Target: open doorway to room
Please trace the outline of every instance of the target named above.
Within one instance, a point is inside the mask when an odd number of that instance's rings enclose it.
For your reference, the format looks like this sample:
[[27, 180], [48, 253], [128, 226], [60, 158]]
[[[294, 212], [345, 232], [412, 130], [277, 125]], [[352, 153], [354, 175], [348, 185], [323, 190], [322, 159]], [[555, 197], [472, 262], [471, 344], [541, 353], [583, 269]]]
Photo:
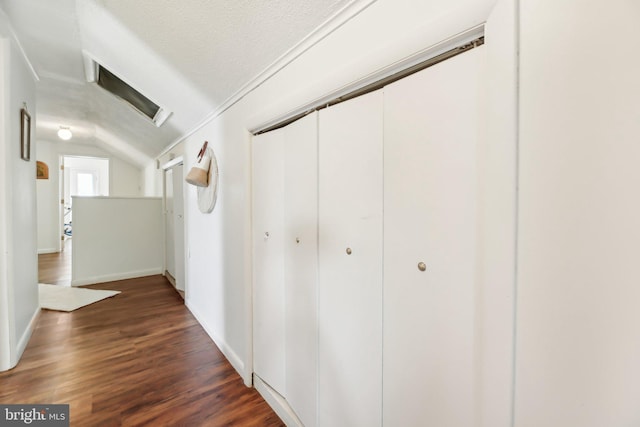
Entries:
[[67, 286], [71, 286], [72, 272], [73, 205], [73, 197], [78, 196], [91, 197], [109, 195], [110, 170], [109, 159], [105, 158], [60, 155], [60, 162], [58, 196], [60, 201], [57, 224], [60, 234], [60, 242], [59, 251], [54, 253], [44, 253], [39, 255], [39, 282]]
[[[72, 156], [62, 156], [62, 162], [60, 182], [62, 183], [61, 188], [62, 211], [61, 215], [62, 221], [62, 242], [70, 240], [73, 234], [73, 196], [80, 196], [88, 197], [95, 196], [109, 196], [109, 159], [103, 158]], [[66, 246], [60, 249], [65, 250]]]

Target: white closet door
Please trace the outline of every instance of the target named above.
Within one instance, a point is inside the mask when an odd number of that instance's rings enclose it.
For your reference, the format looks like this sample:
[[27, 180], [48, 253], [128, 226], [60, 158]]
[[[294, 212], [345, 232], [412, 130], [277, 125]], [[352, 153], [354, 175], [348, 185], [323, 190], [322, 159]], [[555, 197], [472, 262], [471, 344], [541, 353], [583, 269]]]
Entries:
[[253, 207], [254, 289], [253, 312], [254, 372], [264, 381], [279, 393], [284, 395], [285, 385], [285, 326], [283, 262], [283, 207], [284, 199], [283, 154], [284, 135], [282, 129], [253, 137]]
[[318, 177], [317, 113], [313, 113], [284, 128], [285, 136], [285, 173], [285, 228], [284, 232], [285, 268], [286, 358], [286, 397], [291, 407], [306, 427], [316, 426], [317, 384], [317, 279], [318, 251], [317, 247], [318, 195], [317, 189]]
[[383, 100], [382, 91], [377, 91], [320, 111], [319, 126], [319, 389], [319, 426], [373, 427], [381, 425], [382, 371], [382, 152], [383, 130], [382, 126]]
[[[477, 185], [476, 150], [479, 140], [482, 113], [481, 96], [485, 56], [484, 48], [480, 47], [385, 87], [384, 229], [384, 426], [473, 426], [476, 418], [475, 380], [478, 368], [476, 330], [474, 319], [478, 291], [475, 287], [477, 226]], [[421, 262], [425, 263], [426, 271], [418, 269]]]

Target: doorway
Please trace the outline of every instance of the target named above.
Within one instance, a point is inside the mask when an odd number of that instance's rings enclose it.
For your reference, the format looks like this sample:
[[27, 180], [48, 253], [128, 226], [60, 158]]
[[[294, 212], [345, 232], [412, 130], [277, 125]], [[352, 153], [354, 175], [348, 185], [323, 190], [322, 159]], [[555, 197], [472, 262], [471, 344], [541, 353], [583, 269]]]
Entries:
[[[62, 242], [72, 238], [73, 232], [73, 196], [83, 196], [87, 197], [104, 196], [109, 196], [109, 159], [105, 158], [86, 157], [76, 156], [62, 156], [61, 161], [60, 185], [61, 191], [61, 205]], [[61, 251], [66, 249], [67, 245], [63, 243]]]

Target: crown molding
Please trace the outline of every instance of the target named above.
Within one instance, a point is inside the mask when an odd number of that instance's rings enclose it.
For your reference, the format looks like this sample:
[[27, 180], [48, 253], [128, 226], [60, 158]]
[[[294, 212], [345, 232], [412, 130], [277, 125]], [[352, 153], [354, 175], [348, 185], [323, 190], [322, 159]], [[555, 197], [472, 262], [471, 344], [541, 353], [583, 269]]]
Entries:
[[161, 157], [213, 120], [219, 116], [296, 59], [348, 22], [378, 0], [353, 0], [325, 21], [293, 47], [287, 51], [261, 72], [243, 86], [219, 106], [206, 116], [190, 130], [169, 144], [157, 157]]

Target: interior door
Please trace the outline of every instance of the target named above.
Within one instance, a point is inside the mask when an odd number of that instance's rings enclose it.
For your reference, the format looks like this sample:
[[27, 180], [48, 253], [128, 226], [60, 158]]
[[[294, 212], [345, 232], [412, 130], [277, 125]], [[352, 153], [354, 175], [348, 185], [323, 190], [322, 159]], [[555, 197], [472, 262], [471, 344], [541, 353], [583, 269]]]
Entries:
[[319, 329], [318, 377], [319, 426], [380, 426], [382, 415], [382, 191], [383, 94], [380, 90], [320, 111], [319, 124]]
[[185, 291], [185, 249], [184, 216], [184, 187], [185, 183], [184, 179], [183, 164], [181, 163], [172, 168], [173, 210], [174, 234], [174, 269], [175, 273], [174, 277], [177, 290]]
[[165, 172], [165, 231], [166, 239], [165, 256], [166, 270], [174, 279], [176, 275], [175, 268], [175, 235], [174, 212], [174, 188], [173, 169], [167, 169]]
[[318, 250], [317, 246], [318, 222], [318, 144], [317, 113], [313, 113], [285, 127], [284, 204], [284, 259], [286, 331], [286, 397], [291, 407], [306, 427], [316, 426], [317, 410], [317, 299]]
[[476, 396], [476, 374], [479, 364], [475, 314], [478, 291], [475, 286], [477, 227], [477, 148], [481, 127], [485, 47], [479, 47], [385, 87], [384, 136], [385, 140], [384, 181], [384, 426], [426, 425], [433, 426], [475, 426]]
[[284, 155], [284, 131], [281, 129], [253, 137], [253, 244], [254, 252], [253, 327], [254, 372], [265, 382], [280, 394], [285, 395], [285, 308], [283, 258], [283, 221], [284, 187], [283, 161]]

